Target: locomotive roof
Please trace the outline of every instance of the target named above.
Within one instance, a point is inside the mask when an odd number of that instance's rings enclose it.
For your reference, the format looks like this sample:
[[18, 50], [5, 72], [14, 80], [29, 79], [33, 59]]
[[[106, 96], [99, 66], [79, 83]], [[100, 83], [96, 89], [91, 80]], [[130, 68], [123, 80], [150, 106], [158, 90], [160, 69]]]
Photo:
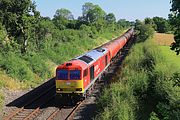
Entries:
[[85, 62], [87, 64], [89, 64], [95, 61], [101, 57], [105, 54], [106, 54], [108, 50], [105, 48], [100, 47], [100, 48], [95, 49], [88, 52], [76, 58], [75, 59]]

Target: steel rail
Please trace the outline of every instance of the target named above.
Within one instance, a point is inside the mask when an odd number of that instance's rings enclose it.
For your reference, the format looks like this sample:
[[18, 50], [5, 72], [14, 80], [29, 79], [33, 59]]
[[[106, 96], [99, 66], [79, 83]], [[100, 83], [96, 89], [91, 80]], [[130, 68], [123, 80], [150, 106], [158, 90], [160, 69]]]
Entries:
[[58, 113], [62, 108], [62, 107], [58, 108], [46, 119], [49, 120], [53, 120], [53, 119]]
[[65, 119], [66, 120], [68, 120], [72, 119], [73, 116], [77, 109], [83, 104], [85, 100], [78, 102], [77, 104], [70, 113]]
[[[24, 107], [19, 108], [13, 112], [8, 115], [7, 114], [7, 118], [6, 116], [3, 120], [9, 120], [15, 116], [19, 113], [21, 113], [25, 108], [27, 106], [38, 100], [44, 95], [50, 91], [55, 87], [55, 85], [51, 87], [50, 88], [43, 92], [41, 93], [43, 94], [41, 94], [37, 97], [33, 99], [32, 99], [23, 106]], [[35, 110], [38, 109], [37, 107]]]

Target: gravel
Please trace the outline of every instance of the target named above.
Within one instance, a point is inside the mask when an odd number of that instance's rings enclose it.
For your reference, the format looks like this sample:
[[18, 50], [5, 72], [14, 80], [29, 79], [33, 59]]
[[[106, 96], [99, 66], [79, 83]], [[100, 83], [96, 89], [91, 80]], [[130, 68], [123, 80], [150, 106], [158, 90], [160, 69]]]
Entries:
[[1, 119], [6, 116], [7, 116], [7, 113], [9, 113], [13, 110], [17, 108], [18, 107], [13, 106], [9, 107], [11, 106], [5, 106], [8, 104], [18, 98], [24, 94], [25, 94], [31, 90], [11, 90], [4, 88], [3, 87], [2, 91], [4, 94], [4, 99], [5, 97], [4, 101], [4, 105], [2, 109], [2, 112], [0, 114], [0, 119]]

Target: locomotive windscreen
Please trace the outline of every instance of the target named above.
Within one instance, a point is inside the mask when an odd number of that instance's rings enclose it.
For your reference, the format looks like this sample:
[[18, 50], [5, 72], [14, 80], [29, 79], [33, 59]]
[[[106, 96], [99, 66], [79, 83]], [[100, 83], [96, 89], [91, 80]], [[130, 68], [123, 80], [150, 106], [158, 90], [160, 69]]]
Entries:
[[80, 70], [70, 70], [70, 79], [73, 80], [80, 80]]
[[68, 70], [58, 70], [57, 73], [57, 79], [63, 80], [67, 80], [68, 78]]

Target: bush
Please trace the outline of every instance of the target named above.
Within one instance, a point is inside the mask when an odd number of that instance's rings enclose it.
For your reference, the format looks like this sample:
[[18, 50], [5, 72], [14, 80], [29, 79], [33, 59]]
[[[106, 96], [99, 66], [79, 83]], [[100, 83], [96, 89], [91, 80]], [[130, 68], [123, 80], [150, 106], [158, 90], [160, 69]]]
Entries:
[[130, 55], [126, 58], [124, 62], [122, 71], [118, 74], [117, 78], [115, 78], [117, 82], [111, 85], [110, 84], [110, 88], [106, 89], [100, 97], [98, 104], [101, 111], [99, 114], [101, 116], [96, 119], [98, 119], [146, 119], [157, 120], [161, 119], [165, 120], [166, 119], [179, 119], [180, 112], [179, 110], [180, 90], [179, 86], [176, 85], [178, 73], [175, 73], [178, 71], [171, 63], [166, 61], [162, 55], [160, 50], [159, 50], [157, 45], [148, 40], [143, 43], [139, 43], [134, 46], [131, 50]]
[[133, 94], [129, 86], [127, 84], [127, 86], [122, 83], [118, 82], [120, 83], [112, 84], [109, 89], [105, 89], [103, 93], [103, 94], [98, 101], [99, 108], [102, 108], [100, 109], [104, 111], [98, 115], [99, 116], [95, 118], [98, 120], [106, 120], [115, 119], [124, 120], [135, 119], [134, 109], [135, 107], [136, 102], [134, 97], [131, 95]]
[[135, 28], [137, 31], [137, 35], [136, 33], [137, 38], [137, 42], [142, 42], [146, 40], [147, 40], [147, 39], [152, 37], [154, 33], [154, 30], [151, 25], [147, 24], [148, 25], [141, 23], [143, 24], [141, 24], [135, 27], [137, 28]]
[[20, 79], [20, 81], [23, 81], [35, 79], [35, 75], [33, 73], [29, 68], [26, 61], [21, 58], [20, 57], [20, 56], [14, 53], [10, 52], [2, 56], [3, 58], [1, 66], [2, 69], [6, 71], [6, 73], [15, 78]]
[[28, 65], [29, 63], [29, 68], [31, 68], [33, 72], [33, 73], [37, 74], [39, 77], [43, 79], [50, 78], [51, 75], [49, 69], [48, 70], [48, 65], [46, 65], [46, 59], [39, 54], [35, 54], [35, 53], [30, 55], [27, 57]]

